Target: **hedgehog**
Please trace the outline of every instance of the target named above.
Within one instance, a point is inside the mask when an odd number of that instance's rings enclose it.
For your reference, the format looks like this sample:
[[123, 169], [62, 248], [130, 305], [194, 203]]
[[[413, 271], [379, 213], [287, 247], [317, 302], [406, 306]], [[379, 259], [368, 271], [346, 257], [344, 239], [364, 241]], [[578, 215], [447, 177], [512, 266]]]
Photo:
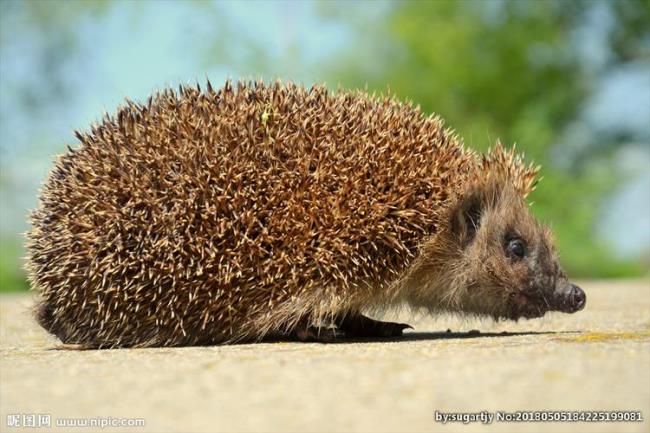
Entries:
[[437, 115], [427, 115], [411, 102], [400, 102], [395, 96], [343, 90], [329, 91], [324, 85], [304, 86], [288, 82], [228, 81], [218, 90], [208, 81], [202, 90], [200, 84], [158, 91], [140, 104], [127, 99], [113, 116], [106, 114], [86, 132], [74, 132], [79, 143], [60, 156], [41, 190], [38, 207], [30, 214], [31, 227], [27, 234], [27, 267], [32, 287], [39, 293], [34, 315], [39, 324], [66, 344], [87, 348], [181, 346], [260, 341], [271, 336], [307, 341], [400, 336], [409, 325], [376, 320], [369, 317], [390, 307], [406, 306], [434, 314], [446, 312], [513, 320], [540, 317], [549, 311], [575, 312], [585, 307], [585, 292], [569, 281], [559, 264], [550, 229], [535, 220], [525, 199], [535, 186], [540, 167], [526, 163], [522, 156], [496, 142], [485, 154], [471, 150]]

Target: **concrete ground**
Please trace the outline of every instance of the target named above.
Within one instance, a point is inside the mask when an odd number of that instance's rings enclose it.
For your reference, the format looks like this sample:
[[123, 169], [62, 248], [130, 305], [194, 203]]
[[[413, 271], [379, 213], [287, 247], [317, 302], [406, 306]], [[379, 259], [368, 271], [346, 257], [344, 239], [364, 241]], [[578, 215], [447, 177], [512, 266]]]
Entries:
[[[37, 327], [28, 313], [31, 302], [29, 295], [1, 295], [0, 302], [0, 431], [119, 431], [138, 432], [279, 431], [304, 432], [475, 431], [650, 432], [650, 287], [650, 280], [610, 282], [581, 282], [588, 296], [587, 309], [574, 315], [548, 314], [545, 318], [515, 323], [494, 323], [490, 320], [415, 317], [411, 322], [417, 329], [393, 341], [329, 344], [273, 343], [211, 347], [86, 351], [58, 350], [59, 342]], [[435, 421], [435, 412], [528, 411], [538, 410], [585, 411], [641, 411], [645, 421], [622, 423], [493, 423], [443, 424]], [[140, 418], [145, 420], [145, 427], [58, 428], [55, 423], [65, 418]], [[50, 428], [18, 428], [7, 424], [46, 421], [37, 415], [50, 415]]]

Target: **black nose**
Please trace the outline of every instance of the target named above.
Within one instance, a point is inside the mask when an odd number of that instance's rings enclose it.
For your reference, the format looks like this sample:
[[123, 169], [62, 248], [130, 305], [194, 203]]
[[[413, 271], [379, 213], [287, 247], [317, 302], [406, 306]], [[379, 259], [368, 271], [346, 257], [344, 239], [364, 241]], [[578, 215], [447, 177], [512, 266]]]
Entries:
[[572, 312], [580, 311], [585, 307], [586, 301], [586, 296], [583, 290], [575, 284], [571, 284], [571, 286], [567, 297], [568, 305]]

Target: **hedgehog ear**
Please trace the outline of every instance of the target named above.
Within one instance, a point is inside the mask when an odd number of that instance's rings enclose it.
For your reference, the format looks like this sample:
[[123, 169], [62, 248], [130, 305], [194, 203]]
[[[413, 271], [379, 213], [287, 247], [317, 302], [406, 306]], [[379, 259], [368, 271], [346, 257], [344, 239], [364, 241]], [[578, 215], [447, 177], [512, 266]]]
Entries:
[[458, 238], [463, 247], [469, 245], [474, 239], [481, 223], [481, 218], [485, 207], [484, 196], [478, 192], [474, 192], [467, 197], [461, 200], [452, 215], [451, 227], [453, 232]]

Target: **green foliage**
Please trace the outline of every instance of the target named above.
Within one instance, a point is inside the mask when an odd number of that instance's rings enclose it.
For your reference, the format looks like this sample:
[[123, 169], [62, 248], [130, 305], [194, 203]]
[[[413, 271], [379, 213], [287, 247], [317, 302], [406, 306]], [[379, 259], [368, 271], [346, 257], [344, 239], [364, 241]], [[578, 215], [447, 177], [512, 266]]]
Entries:
[[615, 55], [616, 60], [623, 61], [632, 61], [642, 58], [648, 60], [650, 57], [650, 45], [647, 40], [650, 36], [650, 3], [646, 0], [625, 0], [619, 1], [611, 2], [611, 7], [618, 24], [615, 28], [610, 38], [610, 44]]
[[10, 242], [3, 239], [0, 245], [0, 292], [4, 292], [23, 291], [28, 289], [28, 285], [25, 273], [21, 265], [21, 259], [22, 251], [19, 245], [15, 242]]

